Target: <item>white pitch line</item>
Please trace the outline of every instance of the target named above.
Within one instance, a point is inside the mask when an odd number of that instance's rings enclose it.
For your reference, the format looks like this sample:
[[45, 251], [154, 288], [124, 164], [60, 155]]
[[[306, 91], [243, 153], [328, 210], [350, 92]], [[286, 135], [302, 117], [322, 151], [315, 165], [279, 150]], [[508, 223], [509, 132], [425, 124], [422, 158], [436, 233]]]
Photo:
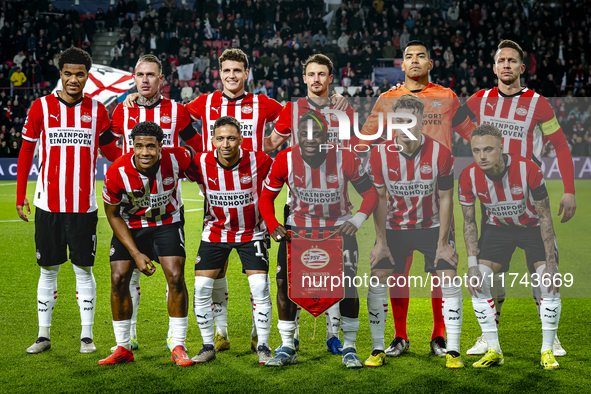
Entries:
[[[23, 220], [19, 219], [15, 219], [17, 220], [0, 220], [0, 223], [16, 222], [20, 222]], [[34, 219], [29, 219], [29, 222], [34, 221]]]

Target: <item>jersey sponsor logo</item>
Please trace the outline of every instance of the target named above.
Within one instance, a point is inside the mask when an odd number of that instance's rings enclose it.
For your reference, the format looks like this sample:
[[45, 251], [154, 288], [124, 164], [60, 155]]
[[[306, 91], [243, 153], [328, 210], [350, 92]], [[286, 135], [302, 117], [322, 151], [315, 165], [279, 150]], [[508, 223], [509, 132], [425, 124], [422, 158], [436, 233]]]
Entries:
[[171, 119], [169, 116], [161, 116], [160, 121], [163, 123], [171, 123], [172, 120]]
[[320, 189], [312, 188], [310, 189], [296, 188], [299, 197], [301, 201], [307, 204], [313, 205], [320, 204], [333, 204], [341, 202], [341, 193], [340, 189]]
[[110, 250], [110, 256], [113, 256], [115, 252], [115, 248], [111, 245]]
[[241, 112], [244, 114], [249, 114], [253, 112], [253, 110], [252, 106], [248, 105], [246, 105], [242, 107]]
[[338, 181], [338, 176], [334, 174], [331, 174], [326, 177], [327, 182], [332, 183], [334, 183]]
[[89, 115], [85, 114], [81, 116], [81, 121], [86, 123], [90, 123], [92, 121], [92, 117]]
[[515, 195], [519, 195], [523, 193], [523, 188], [517, 185], [510, 189], [511, 193]]
[[171, 189], [162, 193], [150, 194], [143, 195], [139, 197], [135, 197], [131, 198], [131, 202], [134, 206], [139, 207], [149, 207], [153, 209], [164, 208], [167, 206], [170, 201], [172, 192], [176, 189]]
[[437, 100], [433, 100], [431, 103], [431, 106], [434, 108], [438, 108], [442, 107], [442, 103], [441, 102]]
[[168, 177], [166, 178], [162, 181], [163, 185], [172, 185], [170, 184], [174, 183], [174, 178], [172, 177]]
[[516, 109], [516, 114], [520, 116], [526, 116], [528, 112], [528, 110], [526, 108], [522, 107]]
[[424, 197], [433, 194], [434, 190], [434, 180], [416, 180], [414, 181], [406, 181], [388, 182], [388, 187], [391, 195], [401, 197]]
[[243, 184], [246, 184], [251, 183], [252, 179], [252, 177], [248, 175], [245, 175], [240, 178], [240, 182]]
[[313, 269], [319, 269], [324, 267], [328, 264], [330, 260], [330, 256], [325, 250], [318, 248], [311, 248], [302, 253], [301, 258], [302, 263], [307, 267]]
[[94, 142], [93, 135], [92, 131], [82, 131], [81, 129], [65, 128], [50, 128], [47, 133], [49, 145], [68, 146], [74, 145], [75, 146], [81, 146], [92, 147]]
[[524, 214], [526, 209], [526, 205], [524, 200], [520, 201], [491, 204], [485, 204], [490, 214], [495, 216], [500, 219], [507, 217], [514, 216], [520, 216]]
[[209, 204], [214, 207], [229, 207], [227, 208], [236, 207], [245, 207], [250, 205], [254, 203], [255, 199], [253, 193], [253, 188], [248, 190], [224, 191], [217, 191], [207, 190], [207, 196]]
[[420, 167], [420, 172], [426, 175], [431, 173], [432, 171], [432, 167], [429, 165], [426, 164]]

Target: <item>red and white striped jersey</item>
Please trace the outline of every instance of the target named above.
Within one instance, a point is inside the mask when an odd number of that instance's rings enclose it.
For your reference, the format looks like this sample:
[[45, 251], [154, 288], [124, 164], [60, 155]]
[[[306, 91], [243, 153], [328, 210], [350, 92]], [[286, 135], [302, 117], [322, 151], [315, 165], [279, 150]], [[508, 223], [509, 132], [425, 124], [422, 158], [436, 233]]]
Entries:
[[213, 136], [213, 127], [216, 120], [223, 116], [232, 116], [240, 122], [242, 134], [244, 138], [242, 146], [243, 150], [264, 151], [264, 143], [265, 123], [275, 121], [283, 107], [278, 102], [263, 95], [257, 95], [249, 93], [235, 99], [230, 99], [220, 91], [209, 94], [203, 94], [185, 106], [191, 116], [195, 119], [201, 119], [203, 123], [202, 139], [204, 150], [209, 151], [215, 150], [212, 140]]
[[313, 168], [303, 160], [299, 144], [278, 153], [274, 161], [272, 168], [265, 182], [265, 187], [270, 190], [276, 192], [280, 191], [286, 182], [291, 192], [291, 213], [286, 224], [301, 227], [314, 228], [335, 227], [339, 226], [352, 217], [351, 211], [353, 207], [349, 200], [348, 193], [348, 182], [355, 182], [364, 175], [365, 171], [360, 158], [354, 153], [347, 150], [333, 148], [329, 150], [325, 161], [318, 168]]
[[258, 203], [264, 180], [268, 173], [273, 160], [263, 152], [257, 152], [240, 149], [240, 160], [233, 168], [225, 168], [217, 161], [217, 151], [198, 153], [194, 158], [192, 168], [186, 172], [187, 178], [202, 185], [207, 201], [208, 210], [204, 217], [204, 228], [202, 232], [202, 241], [220, 243], [237, 243], [263, 239], [266, 228], [259, 211]]
[[535, 157], [540, 163], [543, 146], [543, 134], [552, 134], [560, 128], [552, 108], [546, 98], [529, 89], [525, 88], [513, 96], [503, 96], [496, 87], [488, 90], [481, 90], [468, 99], [467, 104], [470, 109], [477, 117], [477, 124], [491, 124], [498, 128], [503, 134], [504, 153], [514, 154], [530, 159]]
[[127, 108], [121, 103], [118, 105], [113, 113], [111, 121], [111, 127], [113, 134], [120, 137], [123, 136], [124, 140], [123, 152], [127, 153], [133, 150], [133, 142], [130, 137], [133, 127], [141, 122], [150, 121], [157, 123], [164, 131], [163, 147], [178, 147], [180, 143], [179, 133], [187, 127], [191, 122], [191, 118], [188, 112], [182, 104], [163, 98], [159, 103], [151, 107], [138, 106], [135, 102], [133, 107]]
[[34, 101], [22, 131], [23, 138], [31, 143], [39, 142], [39, 173], [33, 203], [36, 207], [49, 212], [70, 213], [85, 213], [97, 210], [95, 183], [95, 169], [100, 135], [109, 129], [110, 125], [108, 114], [103, 104], [85, 96], [74, 104], [68, 104], [59, 98], [57, 92]]
[[[288, 102], [279, 116], [274, 129], [276, 133], [284, 137], [291, 137], [291, 146], [296, 145], [298, 123], [302, 115], [312, 110], [320, 112], [323, 109], [332, 109], [333, 105], [320, 106], [316, 105], [313, 101], [306, 97], [298, 99], [295, 106], [292, 102]], [[350, 138], [344, 139], [339, 139], [339, 124], [338, 117], [333, 114], [324, 114], [328, 127], [328, 142], [332, 142], [343, 146], [348, 147], [350, 143]], [[354, 118], [354, 110], [350, 105], [346, 112], [348, 118], [351, 126], [353, 126]], [[349, 137], [350, 130], [347, 130], [347, 136]]]
[[438, 182], [441, 178], [453, 176], [454, 159], [447, 147], [422, 133], [420, 146], [410, 157], [398, 151], [395, 141], [387, 141], [379, 145], [372, 150], [368, 170], [375, 187], [386, 187], [389, 195], [388, 211], [386, 226], [388, 230], [403, 230], [432, 228], [440, 226], [439, 207]]
[[459, 203], [467, 206], [474, 205], [477, 198], [485, 205], [489, 217], [487, 224], [500, 226], [507, 225], [526, 227], [534, 227], [539, 225], [537, 213], [534, 206], [534, 198], [532, 191], [541, 187], [545, 190], [545, 183], [543, 174], [539, 167], [533, 162], [516, 155], [508, 154], [506, 168], [503, 174], [499, 174], [494, 180], [488, 176], [474, 163], [463, 170], [459, 182]]
[[180, 209], [183, 205], [178, 201], [177, 187], [178, 179], [182, 177], [191, 164], [191, 153], [187, 148], [163, 148], [161, 153], [158, 171], [149, 178], [138, 171], [134, 162], [134, 153], [130, 152], [119, 158], [110, 166], [105, 177], [103, 189], [103, 199], [107, 204], [120, 206], [120, 214], [130, 228], [139, 228], [159, 226], [174, 223], [181, 221]]

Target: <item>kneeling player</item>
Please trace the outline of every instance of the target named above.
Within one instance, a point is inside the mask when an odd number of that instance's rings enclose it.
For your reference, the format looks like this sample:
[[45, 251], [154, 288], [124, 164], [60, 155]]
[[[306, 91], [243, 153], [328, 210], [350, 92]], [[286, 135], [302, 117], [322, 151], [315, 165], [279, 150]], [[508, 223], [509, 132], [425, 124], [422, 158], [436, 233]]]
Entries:
[[[402, 130], [397, 130], [396, 141], [388, 141], [373, 148], [370, 159], [370, 175], [380, 197], [380, 202], [374, 214], [374, 222], [377, 240], [371, 255], [372, 275], [379, 279], [379, 285], [372, 285], [371, 280], [367, 299], [373, 347], [372, 355], [365, 361], [366, 366], [375, 367], [382, 366], [386, 360], [384, 339], [385, 323], [388, 305], [387, 298], [388, 286], [409, 287], [408, 283], [397, 280], [392, 283], [388, 279], [392, 273], [401, 274], [405, 272], [407, 256], [416, 249], [425, 256], [425, 272], [437, 273], [442, 285], [443, 303], [443, 314], [448, 338], [446, 364], [448, 368], [460, 368], [464, 366], [459, 353], [462, 318], [462, 304], [461, 287], [454, 283], [458, 258], [453, 246], [453, 235], [449, 236], [453, 209], [453, 157], [446, 147], [422, 133], [424, 104], [420, 98], [407, 93], [393, 104], [394, 113], [415, 115], [416, 124], [404, 130], [413, 135], [414, 140]], [[394, 342], [398, 355], [408, 352], [409, 344], [404, 338], [397, 337]], [[396, 115], [395, 120], [397, 124], [410, 123], [411, 119]], [[385, 203], [389, 194], [390, 204]]]
[[195, 285], [194, 310], [203, 340], [203, 348], [192, 360], [199, 364], [215, 360], [212, 296], [215, 278], [224, 267], [232, 249], [236, 249], [242, 262], [243, 269], [247, 275], [253, 300], [252, 312], [258, 335], [257, 352], [259, 364], [263, 364], [273, 357], [268, 344], [270, 331], [271, 317], [270, 281], [268, 275], [268, 255], [265, 238], [265, 225], [259, 213], [258, 202], [264, 179], [267, 175], [273, 160], [264, 153], [244, 150], [240, 147], [243, 141], [240, 124], [234, 117], [224, 116], [215, 121], [213, 133], [213, 141], [216, 151], [199, 153], [195, 156], [193, 169], [186, 173], [187, 177], [203, 186], [207, 204], [207, 211], [204, 218], [205, 222], [201, 242], [195, 264]]
[[191, 164], [192, 152], [185, 148], [162, 148], [163, 130], [154, 122], [143, 122], [135, 126], [132, 131], [133, 151], [117, 159], [109, 168], [104, 182], [103, 195], [106, 216], [114, 232], [111, 245], [110, 259], [111, 263], [111, 305], [117, 348], [111, 356], [98, 362], [102, 365], [130, 362], [134, 360], [130, 338], [130, 329], [132, 313], [132, 304], [129, 286], [131, 276], [135, 267], [149, 277], [155, 270], [152, 260], [159, 262], [164, 272], [169, 289], [168, 305], [169, 319], [173, 339], [171, 359], [181, 366], [189, 366], [194, 364], [186, 355], [185, 342], [188, 323], [188, 296], [184, 276], [185, 255], [183, 221], [176, 190], [178, 181]]
[[[488, 345], [488, 352], [472, 366], [482, 368], [504, 364], [504, 359], [499, 343], [494, 304], [491, 295], [491, 277], [500, 270], [508, 268], [513, 253], [516, 247], [522, 248], [528, 257], [533, 259], [542, 298], [540, 312], [543, 336], [541, 363], [546, 370], [559, 369], [552, 350], [560, 316], [561, 302], [556, 282], [559, 278], [555, 252], [554, 233], [548, 196], [542, 171], [535, 163], [516, 155], [503, 154], [502, 134], [495, 126], [481, 125], [472, 131], [471, 146], [475, 162], [461, 173], [459, 185], [459, 198], [464, 217], [464, 234], [469, 266], [469, 287], [475, 313]], [[488, 218], [479, 240], [474, 205], [477, 197], [487, 209]]]
[[[275, 219], [274, 201], [281, 191], [283, 184], [287, 183], [292, 194], [292, 208], [286, 225], [301, 229], [330, 229], [343, 236], [343, 256], [346, 276], [352, 278], [356, 275], [358, 250], [355, 234], [377, 205], [377, 195], [357, 155], [335, 144], [328, 142], [326, 121], [322, 115], [314, 110], [302, 115], [299, 122], [298, 139], [300, 143], [278, 154], [268, 177], [261, 198], [260, 209], [273, 239], [283, 243], [280, 248], [285, 249], [291, 237], [286, 228]], [[278, 278], [283, 279], [282, 286], [278, 288], [277, 301], [279, 312], [278, 328], [282, 339], [282, 346], [275, 357], [266, 363], [267, 366], [282, 366], [297, 362], [294, 340], [296, 325], [296, 306], [288, 297], [287, 277], [288, 263], [285, 253], [280, 253], [278, 259]], [[345, 300], [340, 301], [341, 323], [344, 339], [342, 363], [349, 368], [361, 368], [362, 364], [357, 355], [355, 343], [359, 324], [358, 316], [359, 304], [357, 289], [353, 286], [345, 286]], [[353, 217], [348, 197], [347, 187], [349, 180], [363, 198], [362, 206]], [[324, 189], [334, 191], [339, 200], [331, 202], [316, 202], [311, 194], [304, 192], [310, 189]], [[312, 124], [312, 139], [308, 139], [308, 121]]]

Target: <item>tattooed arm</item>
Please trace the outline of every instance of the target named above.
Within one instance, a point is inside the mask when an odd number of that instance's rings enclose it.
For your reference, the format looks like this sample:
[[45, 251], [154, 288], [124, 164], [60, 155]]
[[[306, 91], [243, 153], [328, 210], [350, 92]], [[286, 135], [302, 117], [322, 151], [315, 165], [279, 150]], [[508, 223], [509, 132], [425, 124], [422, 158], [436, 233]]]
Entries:
[[548, 291], [552, 290], [555, 295], [558, 291], [558, 287], [554, 285], [554, 279], [558, 272], [555, 250], [555, 238], [553, 225], [549, 203], [549, 198], [547, 197], [538, 201], [534, 201], [534, 205], [538, 215], [540, 224], [541, 234], [545, 249], [546, 259], [546, 268], [544, 271], [544, 275], [548, 273], [552, 282], [550, 286], [548, 286]]
[[[478, 243], [478, 230], [475, 218], [475, 205], [462, 205], [462, 209], [464, 220], [464, 224], [463, 228], [466, 250], [469, 257], [477, 255]], [[476, 291], [481, 291], [482, 276], [477, 266], [475, 267], [470, 267], [468, 271], [468, 290], [473, 297], [476, 297]], [[471, 278], [476, 276], [478, 285], [477, 287], [471, 287], [472, 282]]]

